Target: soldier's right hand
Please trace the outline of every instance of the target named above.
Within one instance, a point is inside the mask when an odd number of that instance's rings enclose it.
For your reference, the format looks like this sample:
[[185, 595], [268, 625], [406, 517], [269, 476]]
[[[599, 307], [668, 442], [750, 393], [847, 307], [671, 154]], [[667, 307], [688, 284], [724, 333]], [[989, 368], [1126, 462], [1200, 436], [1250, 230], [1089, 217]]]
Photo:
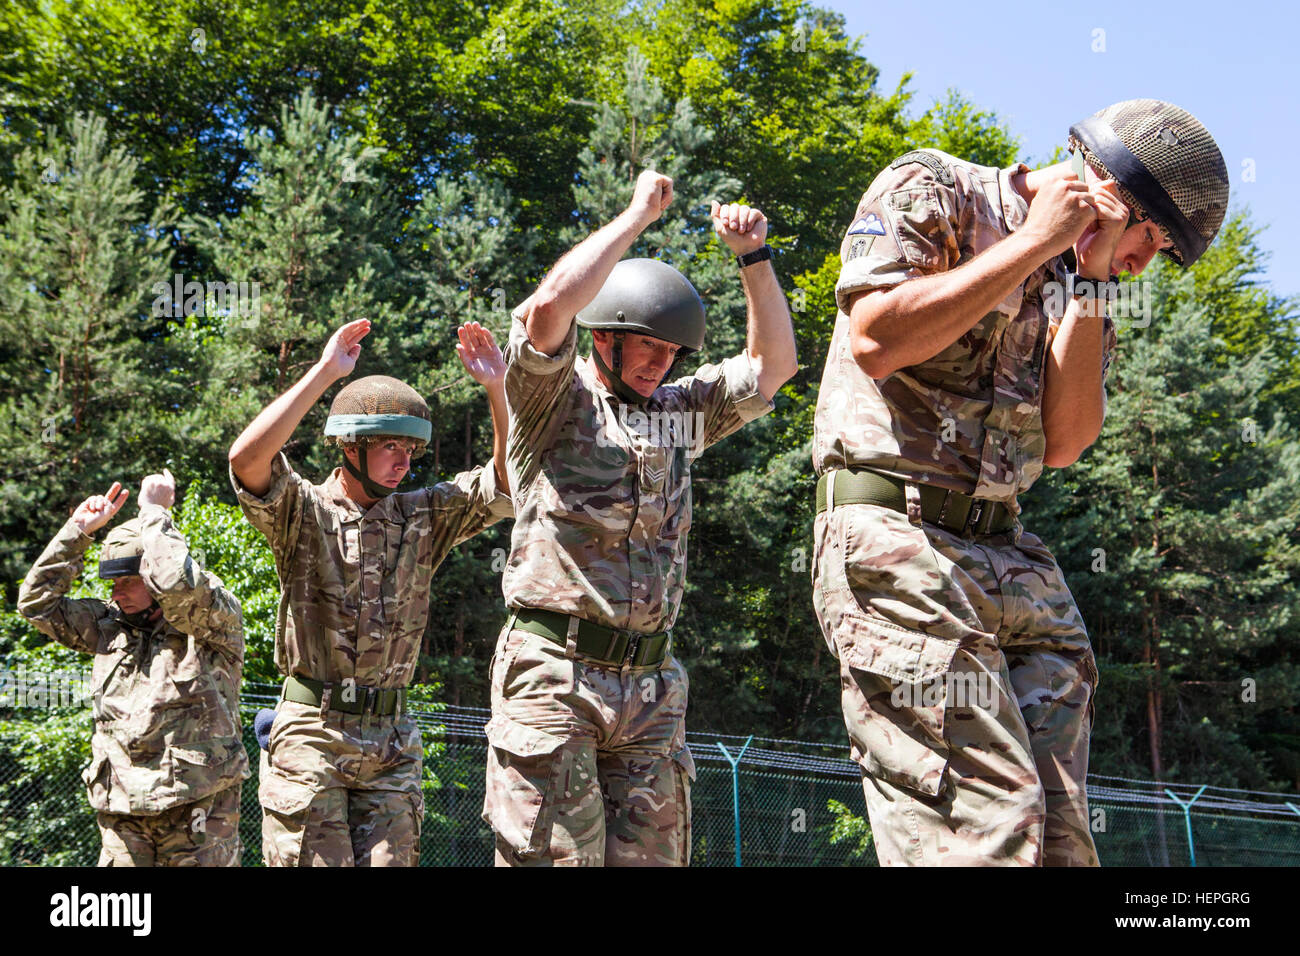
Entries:
[[129, 496], [129, 491], [123, 489], [120, 483], [115, 481], [106, 494], [92, 496], [84, 500], [73, 512], [73, 520], [84, 534], [89, 535], [105, 525], [118, 512]]
[[370, 331], [371, 325], [369, 319], [359, 319], [348, 323], [338, 329], [331, 337], [321, 354], [320, 365], [325, 368], [336, 378], [343, 378], [350, 374], [354, 369], [361, 352], [360, 342]]
[[657, 220], [673, 199], [673, 186], [671, 178], [647, 168], [638, 177], [628, 209], [644, 229]]
[[1025, 236], [1034, 238], [1043, 246], [1043, 250], [1049, 257], [1057, 255], [1074, 245], [1086, 228], [1097, 220], [1096, 201], [1087, 185], [1072, 177], [1053, 180], [1038, 190], [1030, 205], [1026, 221], [1020, 230]]

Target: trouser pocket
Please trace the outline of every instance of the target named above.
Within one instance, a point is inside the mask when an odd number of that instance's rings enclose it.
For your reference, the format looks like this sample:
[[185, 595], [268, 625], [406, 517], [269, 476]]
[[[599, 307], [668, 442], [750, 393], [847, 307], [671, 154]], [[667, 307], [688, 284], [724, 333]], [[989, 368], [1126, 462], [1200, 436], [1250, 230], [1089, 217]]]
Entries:
[[544, 856], [549, 846], [558, 796], [558, 782], [563, 774], [566, 752], [562, 738], [497, 715], [491, 719], [485, 729], [489, 745], [485, 799], [483, 817], [520, 861]]
[[897, 786], [931, 797], [940, 795], [950, 754], [945, 725], [949, 704], [949, 678], [958, 643], [849, 614], [842, 617], [834, 636], [840, 657], [843, 711], [854, 758], [867, 773]]

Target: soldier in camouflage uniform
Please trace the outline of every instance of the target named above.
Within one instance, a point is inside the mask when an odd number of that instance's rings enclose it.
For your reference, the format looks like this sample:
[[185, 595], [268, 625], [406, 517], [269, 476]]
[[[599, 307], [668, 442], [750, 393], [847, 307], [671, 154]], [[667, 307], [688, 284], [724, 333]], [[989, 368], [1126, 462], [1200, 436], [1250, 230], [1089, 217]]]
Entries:
[[422, 742], [419, 727], [403, 707], [427, 623], [431, 577], [451, 548], [512, 513], [503, 478], [505, 434], [504, 363], [490, 333], [475, 323], [460, 327], [457, 351], [473, 378], [487, 388], [495, 431], [495, 467], [479, 467], [431, 487], [401, 492], [395, 489], [431, 436], [431, 419], [424, 401], [411, 387], [387, 376], [369, 376], [343, 387], [333, 402], [325, 434], [342, 449], [344, 463], [318, 486], [295, 474], [280, 450], [309, 409], [333, 383], [352, 372], [371, 324], [360, 319], [336, 331], [315, 367], [257, 417], [230, 449], [231, 480], [245, 514], [271, 545], [283, 591], [277, 621], [276, 664], [287, 677], [260, 763], [259, 797], [263, 807], [263, 855], [268, 866], [415, 866], [424, 810], [421, 790]]
[[1111, 274], [1139, 274], [1157, 251], [1189, 266], [1213, 238], [1227, 209], [1227, 170], [1212, 138], [1193, 116], [1164, 102], [1140, 100], [1117, 104], [1070, 129], [1075, 160], [1043, 169], [982, 167], [932, 149], [905, 154], [879, 175], [866, 192], [844, 237], [836, 295], [839, 309], [816, 410], [813, 457], [818, 479], [813, 601], [826, 639], [840, 664], [843, 709], [854, 757], [860, 763], [875, 843], [882, 864], [1097, 864], [1087, 811], [1085, 780], [1097, 668], [1081, 615], [1049, 550], [1020, 524], [1018, 498], [1047, 466], [1066, 467], [1097, 438], [1105, 412], [1104, 378], [1118, 337], [1106, 307], [1114, 293]]
[[[661, 261], [619, 259], [672, 200], [671, 179], [646, 170], [626, 211], [563, 257], [532, 297], [517, 308], [506, 354], [510, 428], [508, 462], [517, 515], [503, 588], [511, 615], [500, 636], [492, 668], [485, 820], [496, 830], [498, 865], [684, 865], [689, 862], [691, 757], [684, 740], [687, 674], [671, 652], [670, 633], [682, 596], [691, 513], [690, 466], [693, 456], [771, 409], [771, 398], [797, 368], [789, 311], [764, 243], [767, 222], [756, 208], [713, 204], [714, 229], [741, 259], [741, 276], [749, 307], [748, 350], [717, 365], [703, 365], [695, 374], [661, 385], [677, 358], [703, 345], [705, 311], [694, 289], [682, 274]], [[596, 331], [591, 359], [577, 360], [575, 321]]]
[[95, 533], [123, 506], [129, 494], [116, 481], [105, 495], [86, 498], [44, 551], [21, 585], [18, 609], [42, 632], [74, 650], [93, 655], [92, 677], [95, 730], [92, 740], [92, 763], [83, 775], [102, 835], [101, 866], [239, 866], [242, 846], [238, 832], [241, 784], [250, 771], [241, 738], [238, 702], [244, 647], [240, 604], [216, 576], [198, 567], [168, 511], [174, 499], [174, 480], [168, 472], [144, 478], [139, 496], [140, 516], [117, 527], [106, 538], [99, 567], [100, 577], [113, 580], [112, 602], [64, 596], [81, 572], [83, 556]]

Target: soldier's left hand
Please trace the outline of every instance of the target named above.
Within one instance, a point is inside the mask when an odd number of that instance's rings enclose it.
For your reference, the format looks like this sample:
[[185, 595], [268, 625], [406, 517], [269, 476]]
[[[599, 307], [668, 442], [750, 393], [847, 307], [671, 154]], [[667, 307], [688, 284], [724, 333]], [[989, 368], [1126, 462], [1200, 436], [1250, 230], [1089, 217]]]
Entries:
[[456, 346], [457, 354], [467, 371], [474, 380], [485, 387], [495, 386], [504, 382], [506, 368], [502, 353], [496, 343], [492, 332], [475, 321], [457, 327], [459, 341]]
[[740, 204], [730, 204], [720, 205], [716, 200], [711, 203], [711, 215], [715, 231], [731, 250], [733, 254], [740, 255], [759, 249], [765, 244], [768, 224], [764, 215], [756, 208]]
[[1130, 210], [1119, 197], [1117, 184], [1113, 179], [1095, 183], [1091, 190], [1097, 212], [1096, 222], [1086, 227], [1075, 245], [1079, 275], [1088, 279], [1105, 280], [1110, 279], [1112, 259], [1127, 226]]
[[171, 509], [175, 498], [175, 479], [167, 468], [163, 473], [149, 475], [143, 479], [138, 498], [139, 505], [152, 504]]

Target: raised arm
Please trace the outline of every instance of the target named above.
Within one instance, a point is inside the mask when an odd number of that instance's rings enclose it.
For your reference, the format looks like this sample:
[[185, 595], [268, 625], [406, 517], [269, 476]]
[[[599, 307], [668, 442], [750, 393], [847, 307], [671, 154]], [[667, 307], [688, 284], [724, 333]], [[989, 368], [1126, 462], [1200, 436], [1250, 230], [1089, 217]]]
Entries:
[[106, 495], [94, 495], [82, 501], [69, 520], [45, 549], [19, 587], [18, 610], [41, 631], [74, 650], [91, 654], [97, 653], [97, 621], [106, 611], [106, 603], [98, 599], [72, 599], [64, 596], [81, 572], [84, 552], [91, 542], [91, 535], [106, 524], [124, 504], [130, 494], [115, 481]]
[[244, 642], [240, 602], [223, 585], [217, 576], [202, 569], [193, 558], [185, 538], [175, 526], [169, 510], [174, 502], [175, 483], [170, 471], [165, 469], [163, 473], [147, 476], [142, 482], [139, 497], [142, 553], [140, 575], [170, 625], [239, 661], [244, 657]]
[[673, 198], [671, 178], [647, 169], [638, 178], [631, 202], [623, 213], [573, 248], [557, 262], [534, 293], [522, 306], [529, 341], [535, 350], [552, 356], [561, 349], [574, 318], [599, 292], [613, 268], [645, 229], [659, 218]]
[[[770, 402], [780, 387], [797, 372], [796, 344], [788, 305], [772, 262], [768, 259], [740, 268], [747, 306], [747, 351], [757, 370], [759, 392]], [[768, 223], [760, 210], [746, 205], [734, 204], [721, 205], [714, 200], [711, 207], [714, 229], [736, 256], [761, 249], [765, 245]]]
[[505, 361], [491, 331], [474, 321], [458, 327], [457, 354], [471, 377], [485, 388], [488, 396], [493, 428], [493, 462], [499, 490], [509, 495], [509, 485], [506, 470], [506, 446], [509, 422], [505, 390]]
[[370, 320], [360, 319], [344, 325], [332, 335], [319, 360], [296, 384], [266, 407], [240, 435], [231, 447], [228, 458], [235, 475], [242, 486], [254, 495], [262, 496], [270, 489], [272, 461], [306, 414], [332, 384], [352, 372], [361, 351], [360, 342], [370, 330]]
[[[1111, 342], [1107, 342], [1106, 298], [1071, 298], [1045, 361], [1042, 418], [1046, 446], [1043, 459], [1047, 467], [1065, 467], [1073, 463], [1099, 436], [1105, 417], [1104, 373], [1108, 345], [1113, 344], [1113, 326], [1109, 332]], [[1109, 180], [1095, 184], [1096, 218], [1077, 242], [1078, 273], [1083, 279], [1108, 281], [1111, 271], [1111, 259], [1129, 221], [1129, 208], [1120, 200], [1116, 182]]]

